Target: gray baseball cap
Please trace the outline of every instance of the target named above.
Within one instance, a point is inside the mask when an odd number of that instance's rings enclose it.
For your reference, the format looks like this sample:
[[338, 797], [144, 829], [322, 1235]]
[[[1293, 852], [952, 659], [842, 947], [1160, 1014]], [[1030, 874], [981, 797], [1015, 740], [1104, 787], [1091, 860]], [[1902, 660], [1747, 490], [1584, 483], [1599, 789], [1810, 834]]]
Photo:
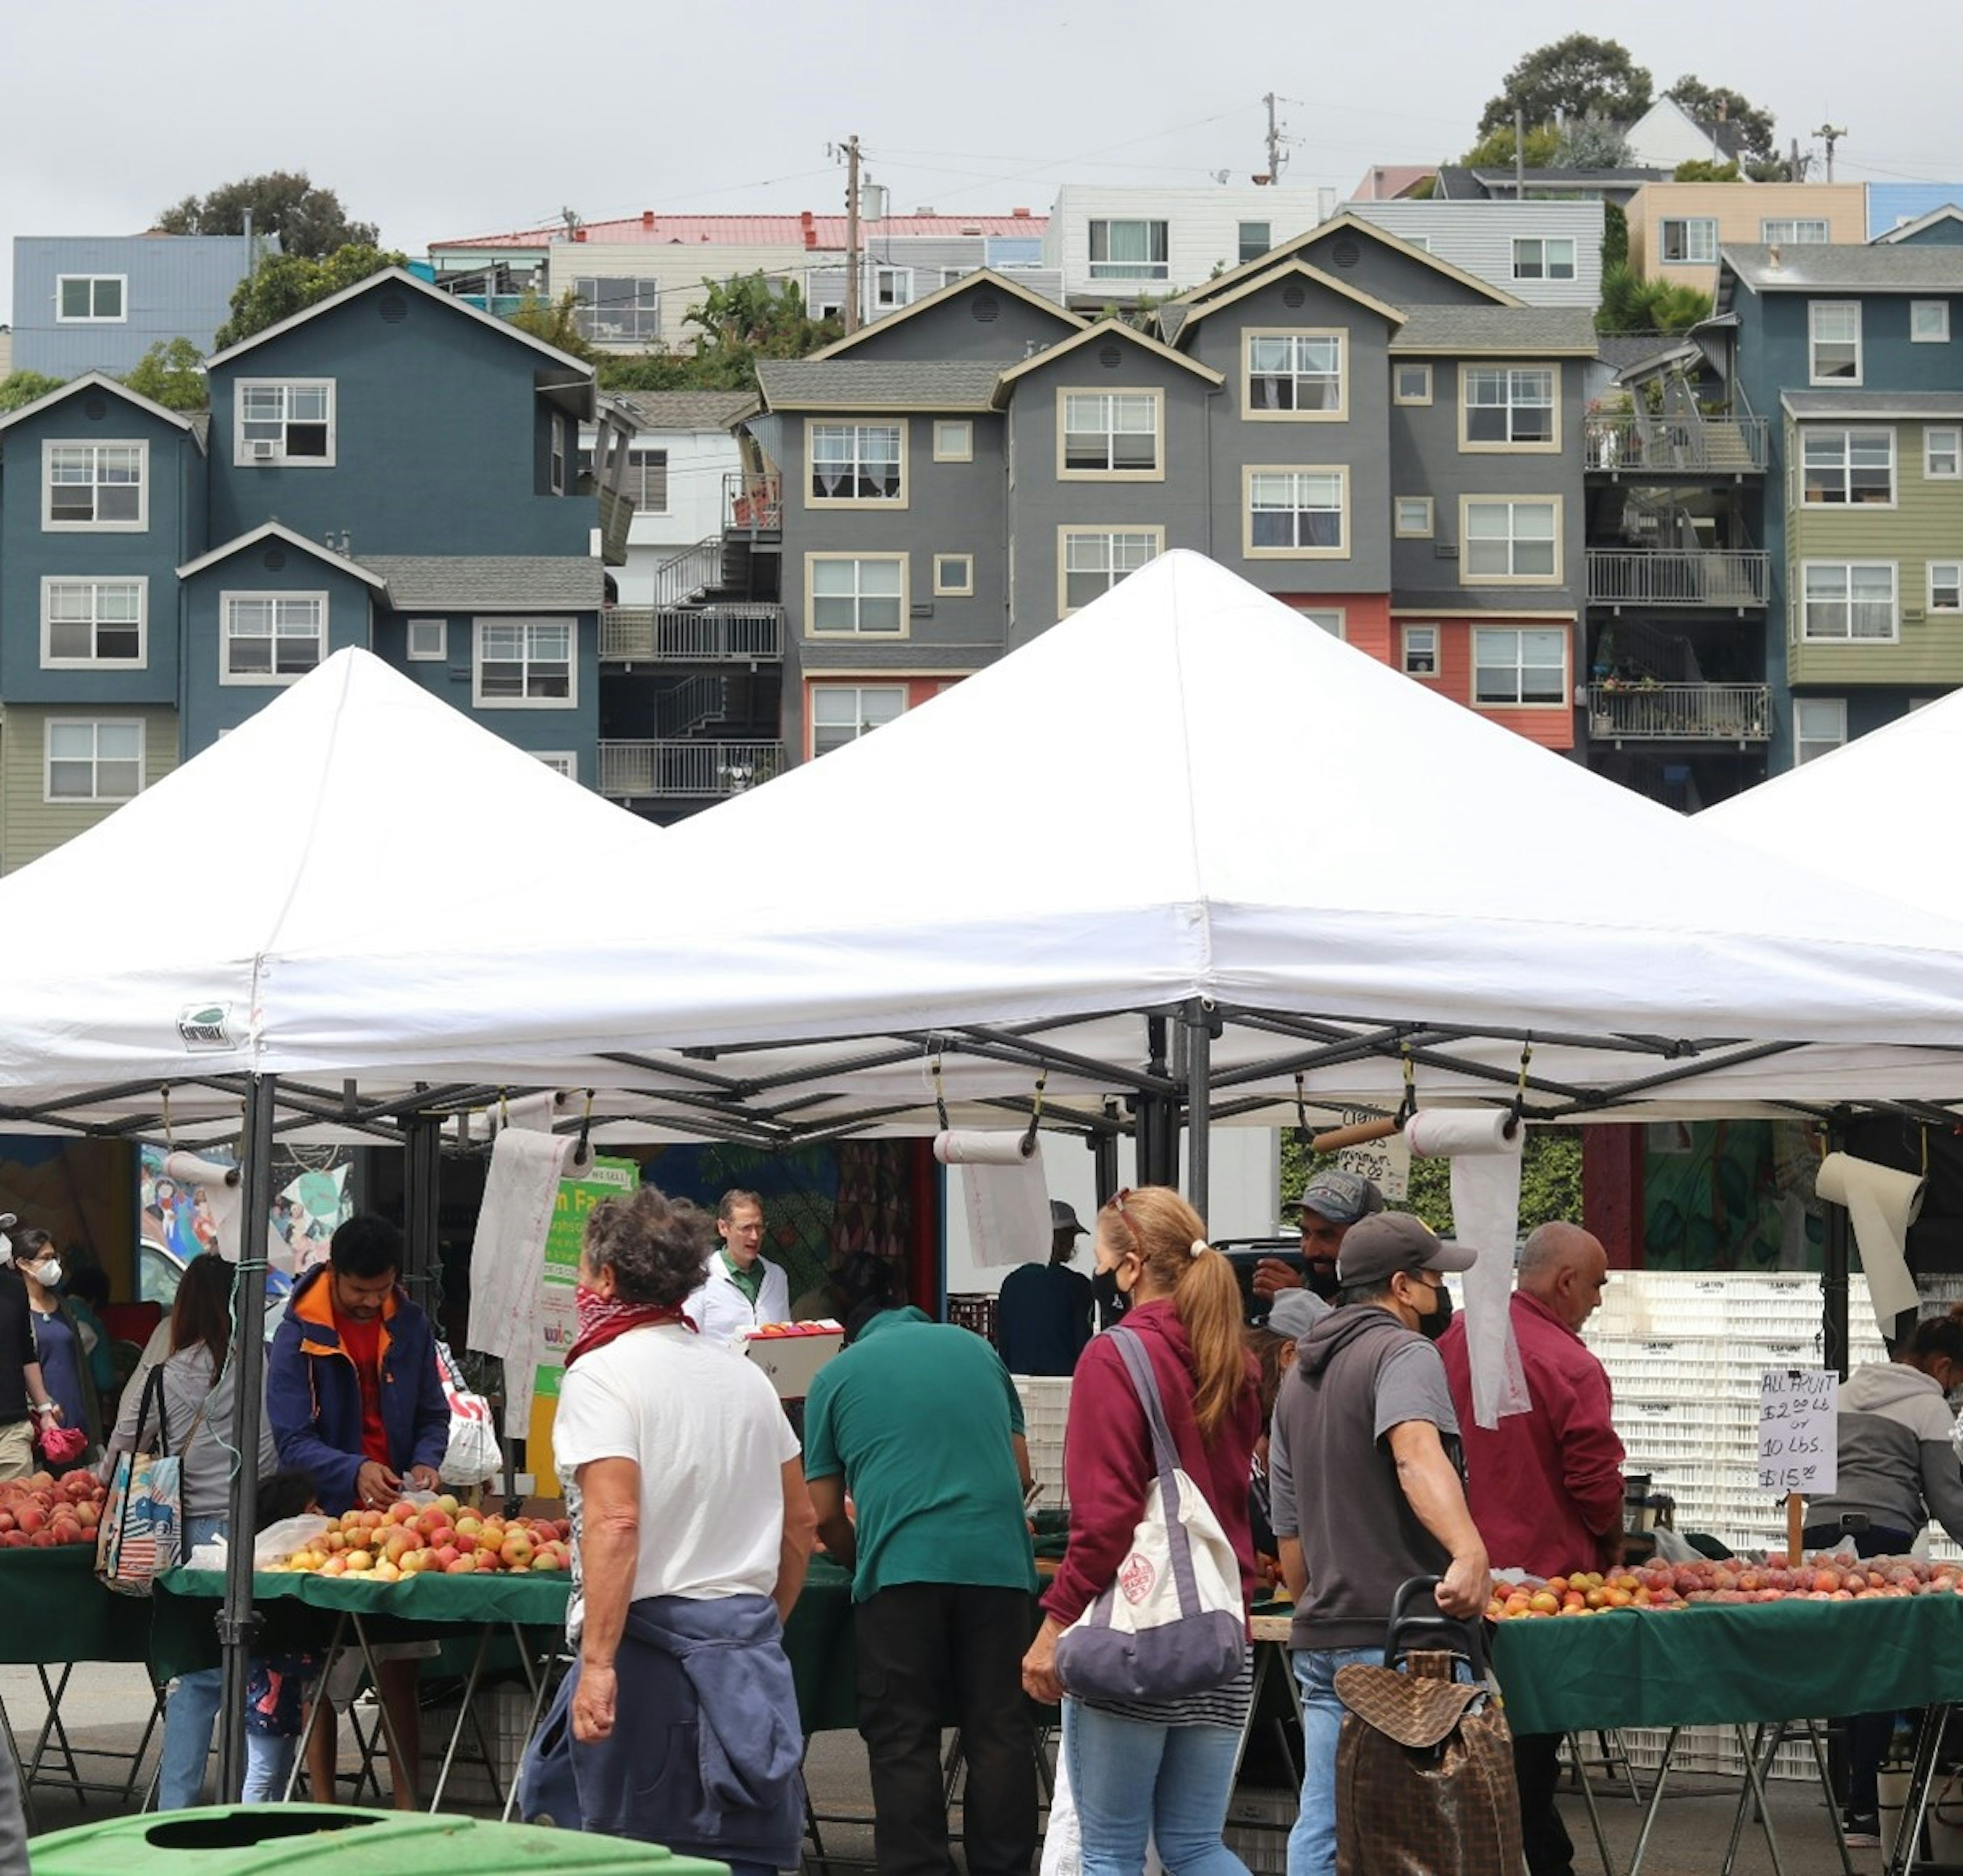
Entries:
[[1276, 1333], [1298, 1340], [1331, 1313], [1331, 1304], [1305, 1287], [1279, 1291], [1273, 1300], [1267, 1320], [1267, 1326]]
[[1363, 1220], [1345, 1234], [1337, 1256], [1338, 1281], [1345, 1288], [1369, 1282], [1385, 1282], [1399, 1272], [1462, 1272], [1472, 1267], [1478, 1254], [1472, 1248], [1439, 1239], [1415, 1215], [1385, 1212]]
[[1375, 1183], [1359, 1174], [1337, 1168], [1316, 1173], [1306, 1184], [1299, 1203], [1334, 1225], [1350, 1227], [1369, 1215], [1382, 1211], [1385, 1201]]
[[1086, 1227], [1081, 1225], [1073, 1207], [1067, 1202], [1052, 1199], [1049, 1201], [1053, 1232], [1068, 1231], [1074, 1234], [1087, 1234]]

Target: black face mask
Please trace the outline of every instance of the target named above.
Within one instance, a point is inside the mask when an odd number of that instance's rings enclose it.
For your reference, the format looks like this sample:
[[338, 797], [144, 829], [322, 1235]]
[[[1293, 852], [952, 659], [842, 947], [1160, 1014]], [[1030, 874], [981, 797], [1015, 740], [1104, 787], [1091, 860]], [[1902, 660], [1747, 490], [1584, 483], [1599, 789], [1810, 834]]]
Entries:
[[1432, 1313], [1420, 1316], [1417, 1326], [1420, 1332], [1434, 1342], [1439, 1339], [1452, 1319], [1453, 1301], [1450, 1291], [1441, 1284], [1435, 1291], [1438, 1305]]

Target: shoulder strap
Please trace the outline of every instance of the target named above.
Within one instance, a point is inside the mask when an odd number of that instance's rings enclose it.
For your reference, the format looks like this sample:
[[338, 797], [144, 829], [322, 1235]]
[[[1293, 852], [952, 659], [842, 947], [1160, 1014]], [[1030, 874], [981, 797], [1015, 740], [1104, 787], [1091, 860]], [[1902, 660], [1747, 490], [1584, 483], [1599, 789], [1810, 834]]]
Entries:
[[1140, 1400], [1152, 1438], [1157, 1469], [1162, 1478], [1176, 1470], [1179, 1461], [1164, 1413], [1162, 1395], [1144, 1340], [1135, 1330], [1119, 1325], [1109, 1332], [1124, 1362]]
[[159, 1455], [167, 1455], [170, 1451], [163, 1395], [164, 1368], [168, 1357], [156, 1364], [149, 1374], [141, 1398], [132, 1451], [140, 1454], [146, 1450], [144, 1435], [153, 1406], [155, 1409]]

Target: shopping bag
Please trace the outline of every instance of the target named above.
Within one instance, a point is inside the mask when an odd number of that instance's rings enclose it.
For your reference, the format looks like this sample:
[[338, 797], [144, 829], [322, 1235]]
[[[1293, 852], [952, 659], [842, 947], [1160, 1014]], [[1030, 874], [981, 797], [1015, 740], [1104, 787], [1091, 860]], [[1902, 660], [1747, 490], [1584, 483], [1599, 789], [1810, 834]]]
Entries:
[[472, 1391], [450, 1348], [441, 1339], [435, 1342], [438, 1367], [450, 1414], [450, 1438], [439, 1472], [445, 1484], [467, 1486], [480, 1484], [495, 1476], [502, 1467], [503, 1457], [495, 1432], [491, 1405], [484, 1397]]
[[[105, 1586], [120, 1593], [148, 1595], [157, 1573], [175, 1567], [179, 1560], [181, 1524], [180, 1461], [168, 1451], [162, 1408], [163, 1369], [161, 1365], [152, 1369], [140, 1402], [133, 1451], [118, 1454], [98, 1526], [95, 1570]], [[155, 1415], [155, 1451], [146, 1442], [146, 1431], [153, 1409]]]
[[1247, 1627], [1238, 1559], [1215, 1515], [1193, 1481], [1180, 1467], [1145, 1345], [1136, 1332], [1121, 1326], [1110, 1331], [1137, 1390], [1152, 1437], [1157, 1472], [1130, 1547], [1112, 1583], [1058, 1640], [1055, 1665], [1067, 1692], [1081, 1698], [1137, 1702], [1174, 1699], [1222, 1687], [1240, 1673], [1247, 1656]]

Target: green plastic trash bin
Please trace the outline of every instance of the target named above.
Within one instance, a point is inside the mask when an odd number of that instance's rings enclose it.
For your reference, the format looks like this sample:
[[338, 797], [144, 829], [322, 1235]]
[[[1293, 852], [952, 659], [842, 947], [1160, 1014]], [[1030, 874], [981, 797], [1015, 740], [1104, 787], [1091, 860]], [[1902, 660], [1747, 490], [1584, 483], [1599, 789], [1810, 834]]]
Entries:
[[212, 1807], [104, 1820], [42, 1836], [28, 1845], [33, 1876], [443, 1876], [460, 1870], [490, 1874], [538, 1868], [582, 1876], [728, 1876], [725, 1865], [672, 1855], [662, 1848], [603, 1836], [438, 1814], [398, 1813], [299, 1804]]

